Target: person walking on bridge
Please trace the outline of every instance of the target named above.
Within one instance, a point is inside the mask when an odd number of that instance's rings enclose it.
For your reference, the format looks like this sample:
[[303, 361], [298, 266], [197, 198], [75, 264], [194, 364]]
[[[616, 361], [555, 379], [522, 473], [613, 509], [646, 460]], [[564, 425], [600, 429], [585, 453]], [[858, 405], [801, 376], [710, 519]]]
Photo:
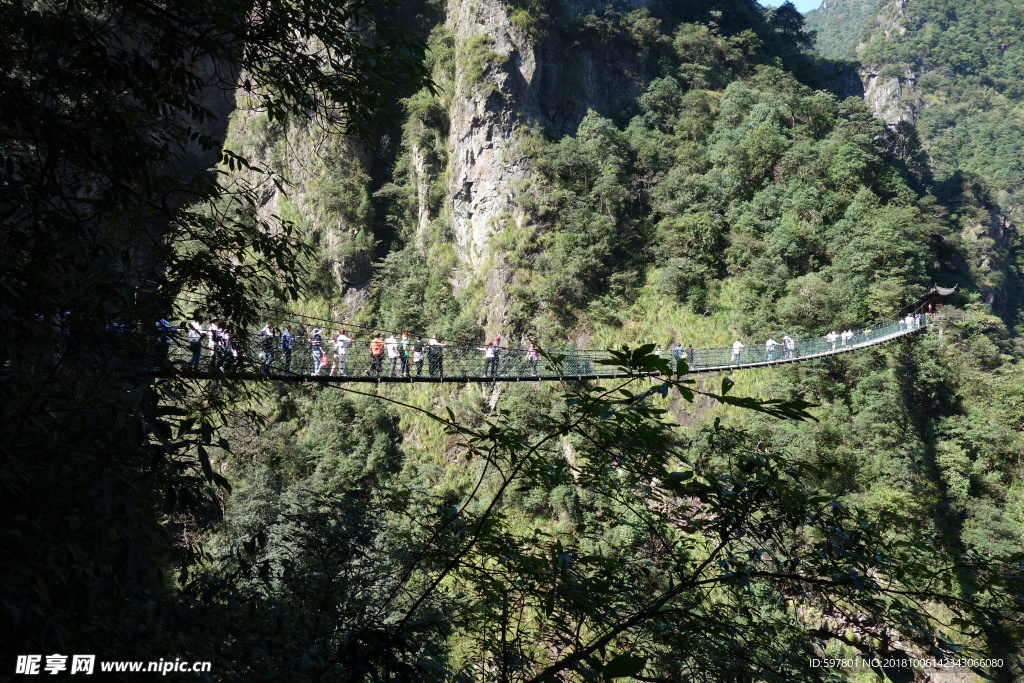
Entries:
[[188, 330], [187, 334], [189, 346], [192, 355], [187, 367], [195, 372], [199, 372], [200, 366], [202, 343], [202, 338], [204, 334], [200, 325], [197, 321], [193, 320], [188, 323]]
[[501, 336], [495, 336], [493, 343], [493, 363], [492, 374], [496, 376], [501, 374], [501, 356], [503, 351], [500, 345], [501, 340]]
[[399, 344], [394, 334], [391, 334], [384, 342], [388, 357], [390, 361], [390, 376], [394, 377], [397, 364], [400, 356]]
[[836, 343], [840, 336], [833, 330], [824, 337], [826, 341], [830, 344], [830, 350], [835, 352], [836, 348]]
[[220, 360], [218, 357], [220, 349], [220, 335], [219, 320], [212, 319], [208, 328], [208, 338], [207, 340], [210, 353], [210, 369], [212, 370], [220, 364]]
[[226, 372], [232, 370], [238, 359], [238, 352], [234, 348], [231, 341], [231, 336], [228, 329], [223, 326], [219, 326], [218, 330], [217, 349], [217, 367], [222, 372]]
[[424, 351], [425, 345], [420, 335], [417, 335], [416, 341], [412, 345], [412, 361], [416, 368], [416, 376], [421, 378], [424, 358]]
[[537, 346], [531, 342], [528, 347], [526, 355], [527, 362], [531, 369], [533, 375], [538, 376], [538, 370], [539, 352]]
[[352, 340], [343, 329], [337, 331], [334, 342], [334, 361], [330, 370], [330, 374], [333, 375], [338, 371], [342, 375], [347, 375], [347, 350]]
[[313, 363], [312, 376], [318, 376], [326, 358], [322, 346], [323, 341], [320, 328], [315, 328], [310, 338], [311, 350], [311, 354]]
[[267, 375], [272, 361], [273, 343], [274, 335], [271, 323], [268, 321], [261, 330], [260, 335], [260, 354], [261, 366], [260, 370], [262, 374]]
[[211, 357], [215, 355], [216, 353], [217, 342], [219, 337], [219, 321], [216, 319], [212, 319], [208, 328], [208, 339], [207, 339]]
[[681, 343], [677, 342], [676, 346], [672, 350], [672, 355], [674, 362], [672, 370], [672, 374], [677, 374], [678, 363], [682, 359], [683, 355], [683, 349]]
[[280, 347], [282, 352], [284, 364], [284, 370], [286, 374], [290, 374], [290, 368], [292, 357], [292, 343], [294, 339], [290, 325], [286, 325], [280, 339]]
[[484, 363], [482, 376], [486, 376], [491, 375], [494, 371], [495, 365], [495, 357], [494, 344], [492, 341], [488, 341], [485, 347], [477, 349], [484, 351]]
[[775, 360], [775, 353], [776, 347], [780, 345], [773, 338], [769, 338], [765, 343], [766, 351], [766, 355], [767, 361], [771, 362]]
[[368, 374], [374, 374], [379, 377], [382, 371], [382, 366], [384, 355], [385, 344], [381, 337], [380, 333], [375, 333], [369, 344], [369, 349], [371, 360], [370, 366]]
[[737, 339], [732, 346], [732, 365], [738, 365], [740, 361], [741, 350], [746, 347], [741, 341]]
[[428, 341], [426, 350], [428, 362], [428, 372], [431, 377], [443, 377], [443, 345], [439, 343], [435, 332]]
[[155, 366], [154, 370], [159, 371], [162, 364], [167, 358], [169, 353], [173, 335], [178, 331], [177, 327], [172, 326], [169, 320], [170, 313], [157, 321], [155, 324], [157, 331], [151, 352], [151, 359]]
[[784, 349], [784, 355], [786, 360], [789, 360], [793, 358], [795, 354], [795, 342], [790, 336], [786, 335], [783, 338], [782, 342]]
[[403, 333], [401, 338], [399, 352], [400, 350], [401, 374], [407, 377], [410, 375], [410, 361], [412, 341], [407, 333]]

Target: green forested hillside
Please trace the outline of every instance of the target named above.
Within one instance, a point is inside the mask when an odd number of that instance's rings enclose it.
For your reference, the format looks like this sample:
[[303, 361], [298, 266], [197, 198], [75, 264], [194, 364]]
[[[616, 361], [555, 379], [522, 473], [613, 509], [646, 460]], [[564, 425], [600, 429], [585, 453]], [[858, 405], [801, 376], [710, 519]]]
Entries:
[[[717, 472], [740, 453], [776, 453], [803, 470], [798, 481], [861, 513], [883, 543], [934, 542], [947, 553], [1013, 554], [1024, 539], [1024, 493], [1021, 489], [1021, 376], [1015, 331], [1020, 263], [1016, 232], [1009, 224], [997, 243], [963, 227], [986, 220], [985, 196], [967, 186], [952, 206], [948, 186], [936, 184], [906, 131], [890, 131], [860, 99], [841, 100], [809, 87], [800, 20], [788, 13], [757, 15], [731, 6], [621, 11], [593, 10], [558, 28], [535, 6], [519, 8], [538, 40], [569, 41], [580, 53], [600, 44], [619, 55], [643, 54], [623, 79], [643, 86], [625, 106], [586, 113], [568, 136], [540, 119], [522, 127], [515, 154], [528, 160], [532, 172], [514, 182], [514, 213], [497, 216], [482, 268], [467, 268], [452, 232], [452, 113], [466, 92], [497, 95], [501, 58], [484, 39], [461, 40], [443, 28], [430, 33], [433, 75], [440, 91], [415, 93], [404, 104], [408, 122], [365, 213], [356, 219], [331, 213], [331, 196], [355, 199], [354, 186], [311, 184], [317, 215], [295, 215], [312, 237], [335, 219], [376, 238], [374, 274], [351, 321], [384, 329], [439, 332], [442, 338], [480, 340], [492, 334], [557, 346], [572, 338], [590, 346], [649, 343], [723, 347], [738, 338], [755, 345], [782, 333], [805, 338], [894, 317], [915, 303], [932, 282], [960, 287], [948, 310], [957, 322], [915, 341], [792, 369], [735, 376], [740, 394], [813, 401], [818, 423], [793, 423], [674, 398], [661, 405], [687, 429], [670, 440]], [[390, 499], [398, 489], [415, 506], [461, 504], [459, 521], [471, 527], [490, 503], [502, 511], [486, 543], [496, 574], [475, 574], [460, 563], [449, 589], [430, 593], [423, 628], [436, 630], [442, 650], [410, 650], [411, 662], [443, 662], [464, 677], [486, 678], [477, 665], [528, 681], [542, 663], [564, 661], [539, 654], [547, 639], [565, 638], [570, 622], [597, 638], [596, 613], [639, 608], [640, 603], [587, 601], [552, 586], [554, 607], [539, 607], [536, 583], [515, 584], [541, 548], [561, 558], [588, 557], [628, 576], [647, 536], [635, 525], [655, 522], [602, 489], [577, 486], [596, 445], [568, 437], [538, 465], [547, 472], [504, 478], [474, 458], [428, 419], [400, 408], [363, 414], [374, 402], [281, 392], [268, 436], [242, 455], [260, 466], [238, 472], [245, 484], [213, 541], [223, 548], [311, 509], [268, 505], [308, 489], [326, 496], [340, 487], [376, 513], [386, 502], [397, 516], [373, 532], [390, 554], [418, 537], [399, 522], [410, 509]], [[873, 626], [845, 636], [844, 617], [816, 611], [785, 616], [789, 588], [754, 580], [752, 593], [712, 602], [729, 618], [764, 620], [769, 644], [744, 663], [720, 623], [702, 612], [721, 670], [705, 669], [688, 634], [671, 643], [643, 625], [631, 650], [651, 675], [682, 676], [686, 672], [727, 679], [739, 670], [758, 680], [791, 680], [812, 675], [788, 659], [772, 673], [763, 668], [768, 651], [807, 648], [808, 623], [820, 618], [827, 653], [853, 655], [885, 639]], [[381, 395], [420, 407], [447, 406], [464, 426], [500, 425], [527, 440], [553, 427], [546, 418], [567, 409], [555, 390], [535, 388], [382, 391]], [[961, 641], [1012, 660], [1016, 632], [1006, 619]], [[318, 296], [307, 294], [297, 309], [329, 316], [333, 308], [330, 270], [318, 265]], [[742, 432], [715, 432], [725, 460], [702, 460], [701, 429], [713, 429], [716, 417]], [[602, 572], [585, 563], [567, 571], [588, 591], [611, 591]], [[462, 613], [458, 596], [476, 596], [484, 616], [463, 622], [445, 615]], [[326, 173], [358, 178], [343, 155], [326, 157]], [[306, 553], [310, 546], [271, 539], [265, 553]], [[654, 572], [651, 583], [628, 583], [619, 589], [656, 591], [669, 576]], [[982, 299], [997, 289], [1006, 305], [997, 318]], [[357, 444], [332, 425], [337, 421], [364, 435]], [[429, 506], [422, 511], [428, 529], [444, 512]], [[383, 581], [372, 558], [361, 580]], [[595, 675], [601, 664], [588, 660], [578, 675]], [[1018, 663], [992, 673], [1009, 681]], [[387, 420], [389, 439], [370, 438]], [[955, 606], [928, 608], [941, 620]], [[682, 620], [672, 626], [686, 635], [693, 624]], [[377, 622], [354, 616], [355, 630]], [[496, 459], [499, 472], [517, 461]], [[581, 649], [588, 637], [566, 640]], [[392, 590], [416, 592], [400, 582]]]
[[[175, 283], [177, 318], [262, 310], [281, 320], [329, 321], [364, 342], [372, 331], [434, 334], [451, 342], [614, 348], [628, 377], [614, 384], [521, 382], [502, 385], [325, 385], [176, 378], [123, 429], [140, 448], [118, 461], [141, 509], [128, 510], [101, 477], [82, 494], [82, 517], [140, 519], [164, 530], [99, 555], [137, 580], [134, 592], [99, 580], [78, 598], [38, 591], [51, 622], [16, 615], [19, 647], [92, 647], [107, 634], [126, 652], [213, 662], [213, 681], [715, 681], [926, 680], [944, 671], [918, 664], [821, 668], [825, 659], [979, 657], [981, 664], [956, 669], [962, 679], [1012, 681], [1024, 675], [1024, 435], [1020, 244], [1015, 225], [993, 210], [1017, 197], [1012, 170], [995, 185], [970, 140], [940, 160], [932, 129], [889, 128], [864, 101], [813, 89], [819, 72], [801, 16], [788, 4], [771, 11], [750, 0], [603, 3], [536, 0], [433, 0], [409, 3], [394, 20], [423, 39], [429, 85], [399, 77], [360, 138], [296, 105], [278, 111], [246, 89], [228, 135], [229, 162], [221, 169], [228, 185], [257, 181], [239, 220], [261, 234], [294, 236], [304, 244], [258, 261], [244, 249], [183, 241], [173, 247], [191, 264], [215, 250], [229, 274], [258, 272], [260, 282], [195, 309], [202, 276]], [[935, 283], [958, 290], [936, 312], [942, 325], [887, 345], [784, 367], [678, 381], [652, 347], [751, 345], [784, 335], [808, 339], [905, 315]], [[1018, 126], [1008, 113], [1015, 19], [997, 2], [990, 13], [1006, 26], [1006, 49], [974, 48], [975, 66], [926, 64], [988, 97], [991, 125]], [[915, 49], [938, 51], [957, 20], [983, 23], [977, 5], [946, 0], [947, 20]], [[91, 603], [114, 605], [76, 634], [67, 615]], [[874, 39], [863, 54], [902, 65], [911, 52]], [[993, 134], [986, 143], [995, 155], [1014, 157], [1015, 144]], [[210, 225], [235, 208], [225, 202], [205, 209]], [[56, 543], [32, 556], [60, 568]], [[68, 638], [26, 623], [69, 628]], [[333, 103], [320, 91], [300, 103]], [[8, 601], [24, 611], [34, 595]]]
[[1017, 4], [1005, 2], [915, 0], [899, 11], [889, 8], [886, 21], [899, 28], [896, 33], [875, 31], [857, 57], [863, 64], [885, 76], [912, 74], [915, 89], [924, 98], [915, 113], [915, 124], [939, 183], [948, 185], [953, 196], [965, 177], [981, 179], [992, 201], [1019, 222], [1024, 201], [1024, 150], [1021, 146], [1021, 123], [1024, 119], [1024, 93], [1021, 89], [1020, 75], [1024, 69], [1024, 19]]
[[816, 33], [815, 50], [824, 56], [834, 59], [851, 59], [856, 57], [856, 47], [866, 28], [873, 23], [881, 0], [825, 0], [820, 7], [805, 14], [807, 28]]

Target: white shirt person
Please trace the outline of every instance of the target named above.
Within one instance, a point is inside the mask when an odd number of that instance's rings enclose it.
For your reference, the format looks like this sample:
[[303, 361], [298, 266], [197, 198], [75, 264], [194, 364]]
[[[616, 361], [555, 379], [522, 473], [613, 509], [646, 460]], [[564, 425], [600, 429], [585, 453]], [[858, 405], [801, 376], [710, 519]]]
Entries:
[[741, 350], [746, 347], [740, 340], [736, 340], [732, 346], [732, 364], [739, 364], [740, 354]]

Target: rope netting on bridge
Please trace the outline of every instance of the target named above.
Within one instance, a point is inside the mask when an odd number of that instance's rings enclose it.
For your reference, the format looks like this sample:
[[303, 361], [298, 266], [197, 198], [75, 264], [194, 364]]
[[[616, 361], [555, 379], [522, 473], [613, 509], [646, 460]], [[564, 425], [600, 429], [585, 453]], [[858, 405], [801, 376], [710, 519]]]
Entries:
[[[500, 339], [479, 345], [447, 343], [443, 340], [393, 336], [367, 339], [337, 338], [337, 330], [315, 328], [308, 323], [294, 326], [299, 332], [289, 338], [274, 328], [255, 334], [239, 334], [193, 325], [202, 335], [182, 330], [168, 331], [169, 349], [168, 359], [176, 373], [205, 377], [331, 382], [474, 382], [610, 378], [622, 375], [606, 362], [613, 358], [608, 350], [500, 346]], [[720, 348], [672, 348], [658, 351], [674, 368], [676, 359], [686, 360], [689, 374], [788, 364], [843, 353], [885, 342], [923, 330], [929, 323], [929, 316], [918, 310], [898, 320], [842, 333], [832, 332], [820, 338], [793, 339], [786, 335], [781, 341]]]

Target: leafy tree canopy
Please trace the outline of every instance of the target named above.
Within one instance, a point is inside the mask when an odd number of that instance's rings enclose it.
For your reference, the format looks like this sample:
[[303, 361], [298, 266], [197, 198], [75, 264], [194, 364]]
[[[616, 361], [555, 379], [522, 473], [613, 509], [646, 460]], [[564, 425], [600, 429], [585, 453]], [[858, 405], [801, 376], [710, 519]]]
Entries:
[[169, 584], [162, 572], [191, 550], [178, 537], [182, 529], [218, 510], [212, 487], [227, 485], [210, 461], [214, 429], [234, 390], [219, 387], [199, 394], [182, 381], [151, 382], [137, 375], [163, 363], [155, 322], [161, 318], [182, 319], [191, 312], [171, 310], [181, 289], [203, 287], [211, 302], [207, 311], [243, 326], [251, 321], [255, 291], [292, 286], [296, 243], [287, 225], [273, 230], [257, 215], [254, 190], [227, 184], [210, 166], [240, 170], [247, 161], [220, 148], [227, 115], [239, 100], [278, 119], [288, 113], [367, 133], [400, 90], [422, 79], [418, 39], [400, 27], [388, 2], [237, 2], [233, 0], [114, 3], [105, 1], [15, 2], [0, 3], [5, 38], [0, 45], [0, 199], [3, 339], [0, 343], [0, 420], [6, 436], [0, 450], [3, 463], [3, 644], [16, 651], [131, 651], [174, 625], [170, 612], [140, 627], [140, 617]]

